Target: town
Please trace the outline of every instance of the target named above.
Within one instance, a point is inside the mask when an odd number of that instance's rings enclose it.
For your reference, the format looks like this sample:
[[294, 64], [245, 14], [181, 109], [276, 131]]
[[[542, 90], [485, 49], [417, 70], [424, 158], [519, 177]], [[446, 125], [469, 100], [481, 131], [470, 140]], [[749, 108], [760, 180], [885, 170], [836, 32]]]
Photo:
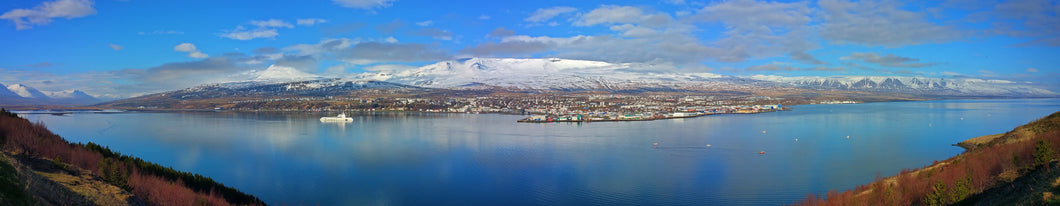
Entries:
[[383, 98], [354, 97], [350, 98], [329, 96], [321, 97], [284, 98], [231, 101], [228, 108], [222, 107], [214, 108], [218, 110], [269, 111], [405, 111], [461, 113], [495, 113], [532, 115], [518, 122], [579, 122], [602, 121], [640, 121], [661, 119], [694, 117], [713, 114], [748, 114], [788, 110], [780, 103], [785, 99], [765, 96], [700, 96], [678, 95], [631, 95], [609, 94], [571, 94], [567, 95], [497, 95], [470, 97], [403, 97]]

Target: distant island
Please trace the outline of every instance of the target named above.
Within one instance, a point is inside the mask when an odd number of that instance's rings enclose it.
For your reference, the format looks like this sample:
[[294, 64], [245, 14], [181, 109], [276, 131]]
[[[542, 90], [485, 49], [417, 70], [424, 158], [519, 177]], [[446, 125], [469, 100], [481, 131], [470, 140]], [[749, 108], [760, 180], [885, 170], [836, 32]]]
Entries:
[[208, 177], [172, 169], [134, 157], [121, 154], [94, 143], [70, 143], [51, 132], [41, 124], [31, 122], [5, 109], [0, 109], [0, 205], [266, 205], [260, 199], [214, 181]]
[[968, 149], [964, 153], [919, 169], [905, 169], [895, 176], [879, 178], [874, 182], [858, 186], [854, 189], [841, 192], [833, 190], [823, 195], [810, 195], [795, 205], [858, 205], [868, 203], [884, 205], [1060, 205], [1060, 165], [1057, 161], [1060, 144], [1060, 111], [1002, 134], [990, 135], [970, 139], [955, 145]]

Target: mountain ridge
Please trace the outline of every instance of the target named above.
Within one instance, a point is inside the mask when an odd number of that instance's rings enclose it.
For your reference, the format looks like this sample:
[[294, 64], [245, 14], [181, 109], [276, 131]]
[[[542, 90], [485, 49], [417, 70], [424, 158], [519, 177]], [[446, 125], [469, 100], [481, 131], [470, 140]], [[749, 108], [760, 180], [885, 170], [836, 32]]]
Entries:
[[41, 91], [27, 85], [21, 84], [14, 84], [6, 86], [0, 85], [0, 98], [0, 104], [11, 105], [40, 105], [44, 104], [65, 105], [88, 105], [102, 102], [103, 101], [79, 90], [51, 91]]
[[821, 91], [833, 91], [850, 93], [865, 92], [930, 98], [987, 97], [1056, 97], [1057, 93], [1025, 83], [1001, 80], [907, 76], [876, 76], [790, 77], [761, 75], [745, 76], [729, 76], [710, 73], [677, 72], [646, 69], [656, 65], [628, 63], [613, 63], [594, 61], [561, 59], [469, 58], [437, 62], [416, 68], [398, 71], [367, 72], [341, 77], [330, 78], [309, 74], [292, 68], [273, 65], [246, 80], [204, 85], [131, 98], [120, 102], [127, 106], [138, 100], [149, 99], [153, 101], [169, 98], [176, 100], [223, 98], [317, 97], [394, 94], [401, 93], [422, 95], [441, 94], [468, 91], [472, 94], [488, 94], [496, 91], [526, 93], [600, 92], [622, 94], [634, 94], [658, 92], [695, 93], [709, 93], [713, 92], [782, 95], [804, 95]]

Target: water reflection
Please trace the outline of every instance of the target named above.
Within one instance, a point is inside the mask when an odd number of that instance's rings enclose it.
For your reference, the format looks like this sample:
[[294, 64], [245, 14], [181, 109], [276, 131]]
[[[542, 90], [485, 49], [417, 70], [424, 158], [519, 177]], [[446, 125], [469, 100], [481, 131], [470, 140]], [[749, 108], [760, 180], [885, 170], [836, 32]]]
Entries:
[[29, 115], [30, 119], [44, 121], [57, 133], [74, 141], [91, 141], [168, 166], [200, 173], [258, 196], [272, 204], [308, 204], [339, 205], [362, 204], [506, 204], [668, 204], [679, 205], [720, 204], [780, 204], [830, 189], [847, 189], [872, 180], [877, 174], [891, 175], [903, 168], [918, 167], [962, 152], [951, 144], [975, 136], [998, 133], [1058, 110], [1060, 101], [1034, 99], [878, 103], [853, 105], [801, 105], [793, 111], [750, 115], [718, 115], [687, 119], [639, 122], [532, 124], [515, 123], [521, 116], [485, 114], [371, 113], [348, 113], [355, 121], [346, 123], [321, 123], [317, 119], [334, 113], [247, 113], [225, 112], [84, 114], [62, 116]]

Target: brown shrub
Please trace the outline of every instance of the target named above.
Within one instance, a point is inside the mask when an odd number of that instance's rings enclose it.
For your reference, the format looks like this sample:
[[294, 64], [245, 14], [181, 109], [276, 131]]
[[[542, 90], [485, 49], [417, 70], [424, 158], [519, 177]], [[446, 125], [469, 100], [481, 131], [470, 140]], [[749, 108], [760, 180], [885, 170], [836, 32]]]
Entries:
[[[207, 192], [197, 193], [187, 187], [181, 181], [171, 182], [161, 177], [144, 173], [139, 170], [113, 158], [105, 158], [109, 161], [104, 161], [103, 155], [97, 152], [86, 149], [82, 144], [71, 144], [61, 137], [49, 131], [42, 122], [32, 123], [25, 119], [4, 115], [0, 115], [0, 145], [4, 151], [46, 158], [56, 159], [68, 164], [72, 165], [91, 171], [102, 177], [125, 176], [114, 180], [120, 180], [127, 177], [127, 183], [132, 193], [138, 196], [150, 205], [230, 205], [222, 196], [212, 190]], [[106, 162], [110, 164], [106, 170], [100, 170], [100, 162]]]
[[[886, 179], [878, 177], [876, 181], [839, 194], [833, 190], [829, 191], [824, 198], [811, 194], [795, 205], [848, 205], [869, 204], [892, 205], [923, 205], [926, 196], [935, 191], [935, 183], [941, 183], [947, 189], [938, 193], [944, 195], [945, 203], [952, 204], [966, 197], [983, 191], [999, 184], [999, 175], [1003, 173], [1019, 173], [1035, 166], [1034, 152], [1036, 144], [1040, 140], [1044, 140], [1053, 148], [1060, 148], [1060, 130], [1053, 131], [1037, 131], [1038, 134], [1027, 140], [990, 146], [969, 151], [942, 162], [947, 164], [928, 169], [913, 170], [903, 169], [894, 179], [894, 184], [888, 184]], [[1050, 161], [1056, 159], [1060, 154], [1051, 153]], [[857, 195], [870, 188], [870, 194]]]

